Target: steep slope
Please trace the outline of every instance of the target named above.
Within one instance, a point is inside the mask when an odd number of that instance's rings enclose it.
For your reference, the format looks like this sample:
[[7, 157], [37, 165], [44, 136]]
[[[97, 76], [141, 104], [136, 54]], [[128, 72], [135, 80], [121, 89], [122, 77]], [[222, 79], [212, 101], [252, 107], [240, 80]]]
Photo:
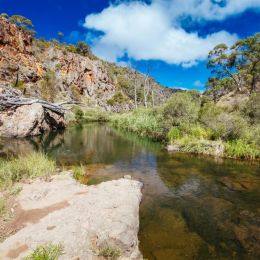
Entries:
[[[131, 110], [134, 106], [134, 83], [133, 74], [138, 81], [137, 88], [137, 102], [142, 105], [144, 100], [143, 89], [145, 80], [145, 76], [133, 70], [116, 66], [116, 65], [105, 62], [93, 56], [89, 57], [76, 53], [68, 45], [55, 42], [47, 42], [43, 40], [35, 40], [31, 33], [12, 23], [6, 18], [0, 18], [0, 86], [11, 86], [20, 89], [26, 95], [40, 98], [52, 101], [72, 99], [81, 101], [86, 105], [92, 107], [98, 106], [105, 110], [118, 112]], [[170, 97], [174, 91], [160, 86], [153, 80], [149, 78], [150, 83], [152, 90], [147, 93], [147, 103], [160, 104]], [[122, 88], [122, 78], [126, 82]]]

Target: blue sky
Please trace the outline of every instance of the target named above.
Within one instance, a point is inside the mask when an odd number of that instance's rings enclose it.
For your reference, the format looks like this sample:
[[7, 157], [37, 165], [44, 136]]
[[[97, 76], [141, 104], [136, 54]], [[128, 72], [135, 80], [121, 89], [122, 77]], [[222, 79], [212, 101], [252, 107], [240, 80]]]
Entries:
[[56, 37], [59, 30], [65, 34], [64, 40], [73, 43], [80, 40], [86, 40], [91, 46], [96, 55], [110, 61], [125, 65], [131, 65], [145, 73], [148, 65], [151, 69], [151, 73], [157, 81], [164, 85], [174, 87], [203, 89], [204, 84], [209, 76], [206, 66], [206, 57], [209, 50], [215, 45], [221, 42], [231, 44], [239, 38], [243, 38], [260, 31], [260, 0], [168, 0], [128, 1], [116, 0], [112, 1], [98, 0], [47, 0], [43, 1], [27, 0], [0, 0], [0, 12], [5, 12], [10, 15], [19, 14], [26, 16], [34, 22], [38, 37], [44, 36], [47, 40]]

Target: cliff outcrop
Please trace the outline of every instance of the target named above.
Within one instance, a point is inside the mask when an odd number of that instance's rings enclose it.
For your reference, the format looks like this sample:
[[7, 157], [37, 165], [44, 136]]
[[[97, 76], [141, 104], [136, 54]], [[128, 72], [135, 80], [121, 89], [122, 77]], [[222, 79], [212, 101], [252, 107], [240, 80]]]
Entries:
[[[99, 107], [106, 111], [120, 112], [130, 110], [134, 108], [133, 88], [132, 84], [133, 80], [133, 70], [116, 66], [116, 65], [105, 62], [93, 56], [90, 57], [77, 53], [69, 48], [70, 46], [64, 43], [54, 42], [48, 42], [43, 40], [35, 39], [31, 33], [12, 23], [6, 18], [0, 18], [0, 86], [9, 86], [20, 89], [25, 96], [35, 97], [51, 101], [72, 100], [80, 100], [84, 105], [92, 107]], [[150, 92], [150, 98], [148, 102], [158, 104], [165, 101], [174, 92], [170, 90], [162, 87], [151, 79], [151, 84], [154, 90]], [[142, 95], [143, 83], [146, 77], [136, 71], [138, 82], [138, 103], [143, 104]], [[123, 77], [126, 83], [123, 87], [121, 83]]]

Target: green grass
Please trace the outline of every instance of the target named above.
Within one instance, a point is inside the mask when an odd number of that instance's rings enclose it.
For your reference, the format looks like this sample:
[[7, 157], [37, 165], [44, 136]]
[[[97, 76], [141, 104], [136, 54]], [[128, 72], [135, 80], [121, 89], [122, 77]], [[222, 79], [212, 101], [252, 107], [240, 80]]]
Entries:
[[258, 146], [253, 144], [249, 144], [241, 140], [235, 140], [233, 141], [229, 141], [225, 143], [225, 152], [228, 157], [239, 159], [255, 160], [260, 158], [260, 150]]
[[81, 110], [83, 109], [79, 107], [75, 107], [73, 110], [75, 120], [77, 124], [82, 124], [90, 122], [105, 122], [109, 121], [108, 114], [107, 112], [102, 111], [98, 109], [90, 109]]
[[149, 109], [138, 109], [134, 111], [133, 112], [121, 114], [117, 114], [110, 116], [110, 119], [114, 126], [123, 129], [134, 132], [140, 135], [141, 136], [147, 136], [157, 140], [161, 139], [163, 135], [162, 133], [162, 129], [156, 116], [153, 110]]
[[64, 253], [64, 249], [62, 245], [61, 244], [55, 245], [50, 244], [48, 245], [43, 245], [39, 246], [28, 256], [23, 259], [26, 260], [58, 260], [60, 256], [62, 256]]
[[17, 158], [13, 158], [9, 160], [4, 160], [0, 161], [0, 188], [5, 189], [22, 180], [27, 178], [31, 178], [45, 176], [49, 176], [55, 172], [56, 165], [54, 161], [48, 158], [46, 154], [34, 152], [24, 156], [20, 156]]
[[100, 251], [99, 256], [101, 256], [105, 258], [105, 259], [114, 260], [118, 259], [121, 255], [121, 251], [119, 249], [112, 247], [106, 247], [104, 248]]
[[80, 180], [85, 174], [85, 167], [82, 165], [78, 166], [73, 166], [72, 168], [73, 174], [73, 178], [79, 181], [80, 181]]

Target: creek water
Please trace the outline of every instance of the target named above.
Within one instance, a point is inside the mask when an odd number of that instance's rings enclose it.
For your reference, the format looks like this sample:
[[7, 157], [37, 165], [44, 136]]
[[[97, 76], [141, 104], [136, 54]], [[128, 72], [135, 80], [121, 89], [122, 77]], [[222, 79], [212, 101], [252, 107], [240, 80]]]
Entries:
[[106, 124], [89, 124], [82, 127], [70, 127], [62, 133], [57, 132], [35, 138], [25, 139], [3, 140], [0, 146], [0, 156], [25, 154], [33, 150], [40, 150], [45, 152], [56, 160], [60, 166], [67, 167], [85, 164], [88, 184], [93, 184], [112, 179], [116, 179], [128, 174], [144, 183], [143, 198], [140, 208], [140, 226], [139, 235], [141, 252], [146, 259], [170, 260], [179, 259], [260, 259], [260, 168], [258, 163], [251, 164], [247, 162], [223, 159], [217, 159], [178, 153], [167, 153], [160, 144], [141, 138], [136, 135], [119, 131]]

